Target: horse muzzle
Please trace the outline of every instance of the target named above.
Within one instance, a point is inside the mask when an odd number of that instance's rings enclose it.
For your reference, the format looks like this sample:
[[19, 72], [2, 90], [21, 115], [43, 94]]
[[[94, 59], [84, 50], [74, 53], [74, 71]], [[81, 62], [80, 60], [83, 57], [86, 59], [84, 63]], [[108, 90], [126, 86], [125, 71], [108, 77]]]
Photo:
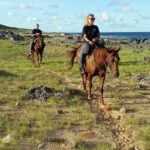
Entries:
[[119, 77], [119, 73], [118, 71], [115, 75], [114, 73], [114, 77], [117, 78]]

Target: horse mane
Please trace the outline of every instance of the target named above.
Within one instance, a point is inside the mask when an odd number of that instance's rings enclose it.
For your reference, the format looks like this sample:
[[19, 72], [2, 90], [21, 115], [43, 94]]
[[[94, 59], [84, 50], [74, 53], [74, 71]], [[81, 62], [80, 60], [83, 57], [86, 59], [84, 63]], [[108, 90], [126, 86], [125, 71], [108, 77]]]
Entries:
[[95, 61], [101, 64], [104, 64], [106, 62], [107, 52], [108, 54], [108, 49], [106, 48], [102, 48], [96, 47], [93, 52], [94, 57]]
[[103, 64], [101, 65], [106, 64], [107, 57], [110, 56], [107, 54], [115, 54], [116, 57], [120, 60], [118, 53], [119, 49], [120, 51], [120, 47], [118, 48], [107, 47], [101, 48], [103, 47], [98, 47], [96, 46], [93, 52], [94, 58], [96, 63], [99, 64]]

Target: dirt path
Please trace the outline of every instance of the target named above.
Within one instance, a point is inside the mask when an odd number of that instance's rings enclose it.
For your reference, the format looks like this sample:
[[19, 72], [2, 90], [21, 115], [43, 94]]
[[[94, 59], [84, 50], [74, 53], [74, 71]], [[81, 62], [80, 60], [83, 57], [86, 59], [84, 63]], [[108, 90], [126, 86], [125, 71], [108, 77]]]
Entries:
[[[113, 142], [116, 144], [117, 148], [117, 149], [124, 150], [142, 150], [142, 146], [141, 148], [132, 138], [129, 130], [128, 132], [124, 125], [123, 127], [122, 120], [123, 114], [121, 112], [117, 111], [110, 110], [108, 111], [103, 110], [99, 110], [98, 101], [98, 94], [97, 92], [93, 92], [93, 97], [95, 98], [91, 101], [94, 101], [89, 103], [90, 105], [89, 107], [91, 111], [95, 113], [97, 117], [97, 119], [99, 123], [107, 121], [107, 124], [112, 127], [112, 132]], [[78, 84], [73, 84], [71, 86], [76, 89]], [[81, 83], [81, 80], [79, 79], [77, 79], [76, 83]], [[65, 81], [69, 83], [69, 79], [65, 79], [67, 80]], [[81, 90], [81, 88], [82, 87], [78, 86], [78, 89]]]
[[[84, 139], [89, 145], [89, 149], [92, 144], [89, 144], [89, 143], [97, 142], [99, 141], [103, 142], [108, 143], [110, 144], [112, 149], [123, 150], [143, 150], [143, 148], [135, 141], [133, 139], [132, 134], [131, 136], [132, 131], [131, 131], [123, 125], [122, 121], [123, 115], [124, 114], [118, 111], [110, 110], [109, 111], [105, 110], [99, 109], [98, 102], [98, 97], [99, 93], [97, 91], [93, 91], [92, 93], [94, 98], [93, 99], [92, 101], [88, 101], [87, 99], [87, 106], [91, 112], [91, 113], [95, 114], [95, 124], [92, 124], [92, 128], [91, 128], [88, 130], [80, 129], [75, 131], [77, 135], [78, 134], [86, 134], [86, 136], [90, 136], [90, 138], [86, 139]], [[71, 79], [65, 76], [59, 75], [58, 73], [52, 72], [55, 74], [62, 80], [67, 87], [79, 90], [81, 90], [81, 79]], [[76, 149], [75, 147], [65, 146], [64, 145], [64, 150], [68, 149], [71, 150]], [[63, 130], [63, 135], [65, 134]], [[56, 150], [56, 146], [55, 145], [55, 150]], [[58, 149], [60, 150], [60, 146]], [[68, 131], [67, 135], [69, 133]], [[47, 147], [48, 148], [50, 145]]]

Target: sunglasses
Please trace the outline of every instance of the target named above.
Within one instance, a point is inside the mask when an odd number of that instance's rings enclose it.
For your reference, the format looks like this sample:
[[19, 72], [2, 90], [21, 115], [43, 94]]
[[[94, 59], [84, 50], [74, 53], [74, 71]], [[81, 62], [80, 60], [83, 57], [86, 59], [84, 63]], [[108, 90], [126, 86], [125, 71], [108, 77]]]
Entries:
[[89, 18], [87, 19], [94, 20], [95, 20], [95, 18]]

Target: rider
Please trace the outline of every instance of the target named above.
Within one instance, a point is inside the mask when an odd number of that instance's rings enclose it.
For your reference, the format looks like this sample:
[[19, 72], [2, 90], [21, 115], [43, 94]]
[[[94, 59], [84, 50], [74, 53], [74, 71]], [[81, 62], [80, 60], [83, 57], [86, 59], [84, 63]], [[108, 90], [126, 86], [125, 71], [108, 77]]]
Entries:
[[86, 22], [83, 28], [82, 33], [83, 41], [80, 53], [80, 68], [81, 74], [85, 74], [85, 70], [84, 66], [87, 53], [88, 54], [92, 48], [92, 46], [97, 45], [98, 41], [100, 37], [100, 34], [98, 26], [94, 25], [95, 18], [93, 14], [89, 14], [86, 18]]
[[[32, 39], [31, 46], [29, 52], [29, 56], [31, 56], [33, 52], [33, 49], [35, 42], [36, 37], [40, 34], [42, 35], [42, 32], [39, 28], [39, 24], [36, 24], [36, 28], [32, 30]], [[43, 49], [45, 45], [45, 44], [44, 42], [43, 45]]]

